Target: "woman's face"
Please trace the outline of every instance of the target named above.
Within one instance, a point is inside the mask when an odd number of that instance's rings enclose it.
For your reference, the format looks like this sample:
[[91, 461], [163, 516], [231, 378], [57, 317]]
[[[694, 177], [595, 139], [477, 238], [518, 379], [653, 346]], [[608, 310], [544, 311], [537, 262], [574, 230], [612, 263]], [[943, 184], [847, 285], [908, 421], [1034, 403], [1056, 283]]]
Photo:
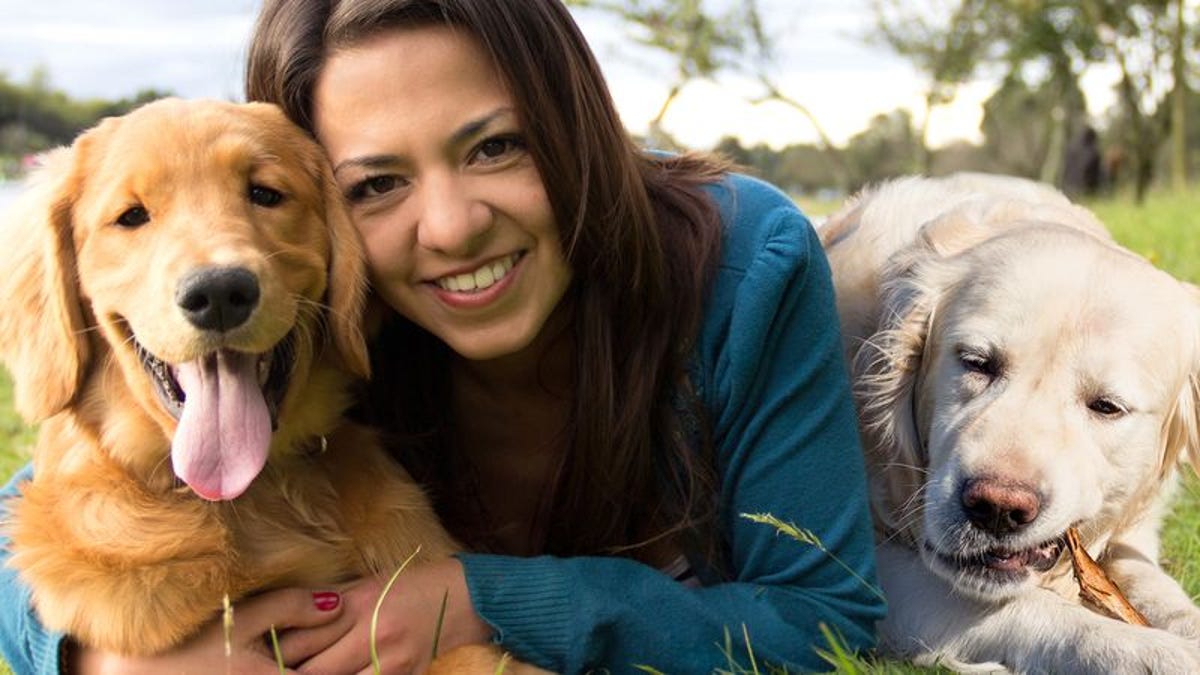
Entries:
[[328, 56], [314, 91], [315, 130], [332, 161], [336, 181], [349, 201], [354, 221], [363, 238], [374, 289], [390, 306], [434, 334], [467, 359], [484, 360], [514, 354], [534, 341], [572, 280], [546, 191], [525, 143], [525, 132], [502, 78], [473, 38], [443, 26], [391, 30]]

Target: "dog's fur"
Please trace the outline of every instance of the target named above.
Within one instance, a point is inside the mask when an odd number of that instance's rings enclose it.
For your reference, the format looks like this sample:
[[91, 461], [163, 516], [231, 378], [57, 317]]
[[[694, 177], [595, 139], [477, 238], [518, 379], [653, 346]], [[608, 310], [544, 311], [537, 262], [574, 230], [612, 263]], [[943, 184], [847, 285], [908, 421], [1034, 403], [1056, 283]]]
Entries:
[[[879, 538], [880, 577], [891, 608], [880, 638], [885, 653], [964, 670], [1001, 668], [1030, 673], [1200, 673], [1200, 610], [1159, 566], [1158, 530], [1177, 465], [1185, 457], [1200, 466], [1196, 384], [1200, 368], [1200, 306], [1196, 291], [1115, 244], [1095, 217], [1047, 186], [1013, 178], [965, 174], [942, 179], [902, 178], [865, 191], [827, 221], [820, 231], [833, 271], [838, 304], [859, 409]], [[1088, 549], [1154, 627], [1135, 627], [1101, 615], [1081, 605], [1062, 536], [1074, 524]]]
[[[217, 613], [226, 595], [235, 600], [249, 592], [287, 585], [317, 586], [364, 574], [390, 573], [419, 548], [421, 559], [440, 559], [456, 550], [421, 491], [383, 452], [369, 431], [342, 420], [352, 375], [367, 375], [366, 347], [359, 327], [365, 302], [362, 253], [319, 147], [271, 105], [167, 100], [103, 122], [54, 154], [4, 224], [0, 246], [0, 355], [14, 377], [16, 407], [30, 421], [43, 421], [34, 456], [35, 477], [11, 505], [12, 564], [33, 590], [34, 603], [45, 624], [96, 647], [132, 654], [155, 653], [175, 644]], [[179, 388], [183, 364], [213, 359], [218, 350], [223, 361], [269, 358], [272, 365], [249, 363], [251, 382], [270, 373], [261, 395], [223, 383], [202, 395], [235, 391], [266, 406], [277, 429], [248, 430], [237, 408], [245, 401], [221, 401], [220, 418], [238, 420], [239, 428], [203, 428], [198, 436], [270, 437], [266, 466], [207, 474], [171, 448], [181, 407], [154, 384], [166, 376], [167, 388]], [[211, 279], [238, 269], [249, 275], [260, 296], [243, 321], [189, 321], [188, 288], [199, 269]], [[173, 464], [196, 486], [195, 491], [177, 479]], [[201, 378], [219, 375], [211, 362]], [[225, 437], [222, 447], [242, 447]]]

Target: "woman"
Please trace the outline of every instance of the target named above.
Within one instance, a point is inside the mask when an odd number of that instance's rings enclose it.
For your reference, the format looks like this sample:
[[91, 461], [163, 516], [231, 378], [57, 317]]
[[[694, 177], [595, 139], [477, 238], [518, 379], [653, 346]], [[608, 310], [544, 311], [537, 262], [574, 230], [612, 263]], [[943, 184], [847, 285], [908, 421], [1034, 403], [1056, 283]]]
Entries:
[[[855, 421], [842, 362], [828, 269], [809, 223], [784, 196], [708, 157], [642, 154], [623, 131], [599, 69], [560, 0], [268, 0], [256, 25], [247, 74], [248, 99], [276, 102], [325, 146], [365, 244], [381, 320], [373, 329], [373, 380], [360, 413], [385, 431], [397, 457], [428, 486], [446, 525], [476, 553], [406, 572], [384, 602], [379, 648], [385, 671], [424, 667], [445, 590], [440, 649], [495, 641], [524, 661], [560, 672], [627, 671], [641, 664], [669, 672], [705, 672], [734, 663], [758, 662], [807, 670], [829, 667], [817, 654], [825, 625], [853, 648], [869, 648], [883, 604], [863, 580], [874, 580], [871, 535]], [[308, 672], [354, 672], [369, 666], [369, 619], [384, 581], [368, 578], [345, 589], [291, 589], [243, 602], [234, 647], [235, 671], [273, 667], [257, 637], [272, 624], [283, 629], [284, 660]], [[149, 667], [222, 655], [215, 627], [174, 653], [139, 663], [81, 649], [71, 655], [84, 670]], [[814, 532], [828, 552], [799, 544], [742, 515], [765, 512]]]

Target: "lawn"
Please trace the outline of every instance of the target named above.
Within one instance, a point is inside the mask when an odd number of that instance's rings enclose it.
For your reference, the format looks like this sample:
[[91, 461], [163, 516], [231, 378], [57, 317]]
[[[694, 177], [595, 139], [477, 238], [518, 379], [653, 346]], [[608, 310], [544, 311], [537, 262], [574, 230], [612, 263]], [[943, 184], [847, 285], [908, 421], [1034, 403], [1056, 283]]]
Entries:
[[[1089, 204], [1121, 242], [1179, 278], [1200, 283], [1200, 218], [1192, 214], [1200, 214], [1200, 192], [1179, 196], [1157, 194], [1141, 208], [1119, 199], [1098, 200]], [[1196, 534], [1200, 529], [1200, 481], [1189, 475], [1178, 495], [1175, 508], [1165, 528], [1163, 558], [1164, 564], [1173, 575], [1180, 579], [1193, 598], [1200, 598], [1200, 539]], [[12, 410], [11, 388], [6, 377], [0, 373], [0, 474], [7, 476], [26, 462], [33, 435]], [[839, 670], [843, 672], [888, 673], [915, 673], [936, 672], [893, 663], [871, 663], [847, 658], [839, 660]], [[816, 215], [828, 213], [831, 207], [826, 204], [805, 204], [806, 210]], [[0, 673], [9, 673], [8, 669], [0, 661]]]

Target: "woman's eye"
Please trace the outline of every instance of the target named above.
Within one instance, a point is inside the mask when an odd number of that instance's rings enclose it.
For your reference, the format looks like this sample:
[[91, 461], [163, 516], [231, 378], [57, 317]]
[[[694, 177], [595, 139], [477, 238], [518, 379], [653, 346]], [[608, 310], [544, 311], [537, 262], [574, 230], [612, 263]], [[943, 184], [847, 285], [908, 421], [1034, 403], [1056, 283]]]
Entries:
[[249, 198], [251, 202], [257, 205], [269, 208], [276, 206], [282, 202], [283, 198], [283, 194], [277, 190], [260, 185], [252, 184], [249, 189]]
[[351, 202], [381, 195], [395, 190], [399, 184], [398, 177], [391, 175], [381, 175], [367, 178], [352, 186], [346, 195]]
[[150, 216], [147, 210], [142, 206], [138, 205], [130, 208], [121, 213], [116, 220], [116, 224], [125, 228], [134, 228], [142, 226], [150, 221]]
[[525, 146], [518, 136], [501, 136], [487, 139], [478, 144], [475, 154], [476, 158], [485, 163], [493, 163], [517, 151], [523, 150]]

